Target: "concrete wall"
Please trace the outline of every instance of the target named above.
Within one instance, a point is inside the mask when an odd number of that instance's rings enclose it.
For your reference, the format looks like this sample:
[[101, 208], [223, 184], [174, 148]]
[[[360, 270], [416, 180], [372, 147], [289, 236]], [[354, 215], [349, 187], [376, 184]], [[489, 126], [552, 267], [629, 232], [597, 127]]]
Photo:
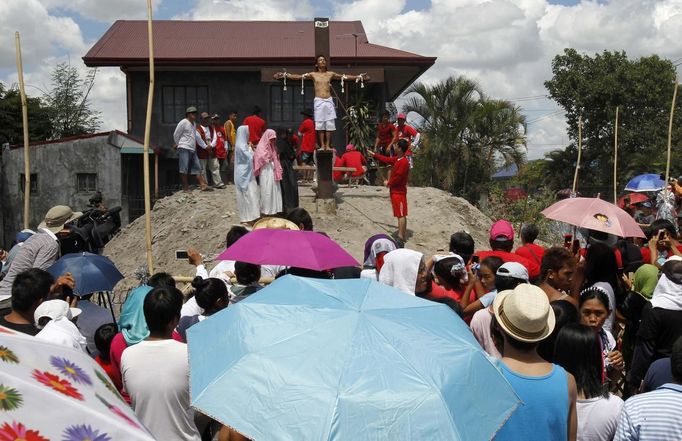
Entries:
[[[105, 201], [109, 207], [121, 205], [121, 179], [120, 150], [107, 142], [108, 135], [57, 143], [40, 145], [31, 147], [31, 173], [37, 174], [37, 194], [30, 194], [30, 228], [35, 228], [42, 220], [46, 212], [54, 205], [68, 205], [75, 210], [85, 210], [94, 192], [77, 192], [77, 173], [97, 173], [97, 189], [102, 192]], [[24, 170], [23, 157], [23, 148], [3, 151], [1, 162], [1, 189], [0, 202], [4, 227], [2, 245], [8, 248], [15, 233], [23, 228], [23, 196], [20, 185], [20, 177]], [[121, 213], [121, 219], [127, 219], [127, 213]]]

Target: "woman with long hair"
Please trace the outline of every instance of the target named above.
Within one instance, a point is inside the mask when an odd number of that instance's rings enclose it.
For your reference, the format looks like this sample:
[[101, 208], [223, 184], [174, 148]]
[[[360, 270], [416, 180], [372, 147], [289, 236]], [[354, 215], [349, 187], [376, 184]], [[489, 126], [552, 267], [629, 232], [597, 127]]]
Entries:
[[618, 266], [615, 252], [608, 246], [602, 243], [593, 243], [587, 250], [585, 257], [585, 264], [584, 271], [585, 279], [583, 285], [583, 289], [591, 287], [596, 287], [600, 288], [607, 294], [610, 308], [610, 312], [604, 323], [604, 327], [607, 331], [612, 332], [615, 323], [616, 299], [620, 297], [620, 287], [618, 279]]
[[578, 421], [577, 441], [611, 441], [615, 434], [618, 418], [624, 401], [619, 397], [610, 393], [602, 378], [602, 359], [600, 342], [593, 329], [586, 325], [574, 323], [569, 323], [563, 327], [557, 336], [555, 346], [554, 361], [575, 377], [578, 394], [576, 406]]

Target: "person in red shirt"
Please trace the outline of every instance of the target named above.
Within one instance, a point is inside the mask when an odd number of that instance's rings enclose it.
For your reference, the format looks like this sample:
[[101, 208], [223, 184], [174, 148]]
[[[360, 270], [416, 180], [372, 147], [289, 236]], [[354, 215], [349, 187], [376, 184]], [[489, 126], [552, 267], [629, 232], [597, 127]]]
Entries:
[[417, 130], [413, 127], [409, 125], [405, 124], [406, 118], [406, 114], [399, 114], [397, 117], [397, 124], [396, 128], [397, 132], [397, 139], [403, 139], [407, 140], [408, 144], [407, 150], [405, 152], [410, 164], [411, 168], [413, 164], [413, 147], [417, 145], [419, 141], [420, 136]]
[[229, 149], [229, 144], [227, 141], [227, 136], [223, 124], [221, 123], [219, 115], [215, 114], [212, 117], [212, 121], [216, 140], [215, 151], [215, 155], [219, 163], [219, 172], [227, 169], [229, 165], [228, 155]]
[[394, 156], [393, 145], [397, 140], [397, 128], [389, 120], [390, 113], [384, 109], [381, 114], [381, 120], [377, 125], [377, 132], [374, 146], [374, 150], [385, 156]]
[[406, 242], [408, 206], [406, 197], [410, 166], [408, 161], [405, 156], [405, 152], [408, 146], [406, 140], [399, 140], [396, 144], [395, 149], [396, 157], [390, 157], [373, 152], [369, 152], [375, 159], [392, 165], [392, 172], [390, 178], [383, 183], [390, 189], [390, 196], [394, 215], [398, 220], [398, 236], [401, 241]]
[[299, 149], [300, 153], [300, 160], [302, 164], [313, 165], [314, 163], [314, 154], [316, 146], [316, 132], [313, 117], [313, 111], [310, 109], [305, 109], [300, 113], [306, 117], [301, 123], [298, 129], [298, 133], [301, 141]]
[[259, 106], [254, 106], [252, 114], [244, 119], [242, 124], [249, 127], [249, 142], [255, 147], [259, 142], [267, 127], [265, 120], [261, 116], [261, 110]]
[[541, 268], [540, 264], [512, 252], [514, 241], [514, 229], [510, 222], [506, 220], [499, 220], [491, 226], [489, 243], [492, 250], [482, 251], [476, 253], [480, 261], [489, 256], [495, 256], [499, 257], [505, 262], [518, 262], [528, 269], [530, 280], [537, 279], [541, 273]]
[[366, 160], [362, 153], [358, 151], [353, 144], [348, 144], [346, 147], [346, 152], [342, 155], [341, 160], [342, 167], [351, 167], [355, 168], [356, 172], [345, 172], [345, 179], [352, 177], [360, 177], [364, 175], [366, 171]]
[[534, 243], [534, 242], [539, 234], [539, 228], [534, 224], [528, 224], [522, 227], [520, 235], [521, 236], [522, 246], [516, 249], [515, 253], [527, 259], [535, 262], [539, 265], [541, 265], [545, 249], [541, 246]]
[[117, 367], [115, 367], [110, 358], [110, 350], [113, 339], [118, 332], [117, 324], [111, 323], [103, 324], [95, 331], [94, 338], [95, 345], [99, 353], [95, 359], [95, 360], [109, 376], [117, 390], [122, 390], [123, 388], [121, 374]]

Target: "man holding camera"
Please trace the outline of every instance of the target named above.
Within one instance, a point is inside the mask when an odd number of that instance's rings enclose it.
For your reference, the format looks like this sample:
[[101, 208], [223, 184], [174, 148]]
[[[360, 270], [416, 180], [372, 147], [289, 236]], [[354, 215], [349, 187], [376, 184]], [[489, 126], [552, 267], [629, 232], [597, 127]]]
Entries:
[[0, 310], [11, 306], [11, 292], [12, 284], [18, 274], [32, 268], [39, 268], [45, 270], [51, 266], [60, 256], [60, 246], [57, 234], [68, 230], [65, 225], [81, 216], [81, 212], [74, 212], [69, 206], [58, 205], [53, 207], [47, 212], [43, 221], [38, 227], [38, 232], [26, 240], [9, 267], [7, 274], [0, 282]]

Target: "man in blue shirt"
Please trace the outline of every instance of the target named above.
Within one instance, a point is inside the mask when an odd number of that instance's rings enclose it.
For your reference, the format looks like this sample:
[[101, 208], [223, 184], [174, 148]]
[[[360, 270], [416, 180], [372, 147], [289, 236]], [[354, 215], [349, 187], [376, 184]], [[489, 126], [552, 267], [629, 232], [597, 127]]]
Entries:
[[682, 439], [682, 337], [678, 337], [673, 346], [670, 360], [673, 382], [664, 384], [654, 391], [632, 397], [626, 401], [619, 418], [617, 430], [614, 441], [678, 441]]

